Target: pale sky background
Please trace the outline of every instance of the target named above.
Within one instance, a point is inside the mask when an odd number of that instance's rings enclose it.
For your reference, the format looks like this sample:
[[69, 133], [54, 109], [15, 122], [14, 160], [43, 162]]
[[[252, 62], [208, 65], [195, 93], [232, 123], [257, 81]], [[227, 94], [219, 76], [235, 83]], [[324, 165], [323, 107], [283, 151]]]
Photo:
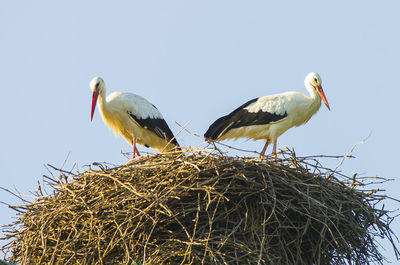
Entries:
[[[61, 167], [68, 156], [64, 169], [71, 169], [74, 164], [81, 171], [94, 161], [104, 161], [115, 164], [125, 164], [127, 160], [120, 151], [131, 152], [131, 147], [121, 138], [116, 138], [104, 124], [97, 109], [93, 122], [90, 122], [91, 91], [88, 84], [93, 77], [101, 76], [105, 81], [109, 92], [128, 91], [141, 95], [158, 107], [174, 133], [181, 129], [175, 122], [182, 124], [190, 122], [187, 128], [194, 133], [202, 134], [215, 119], [228, 113], [243, 103], [255, 97], [292, 90], [307, 93], [302, 81], [308, 72], [314, 71], [320, 74], [331, 111], [322, 105], [320, 111], [304, 126], [291, 129], [279, 138], [279, 148], [293, 147], [298, 155], [343, 155], [371, 132], [371, 137], [354, 151], [356, 158], [345, 162], [341, 170], [347, 174], [358, 173], [363, 176], [380, 176], [395, 179], [380, 186], [390, 196], [400, 198], [399, 159], [400, 112], [399, 103], [400, 94], [398, 81], [400, 65], [400, 1], [244, 1], [226, 0], [178, 1], [174, 0], [134, 1], [11, 1], [1, 0], [0, 5], [0, 68], [1, 114], [0, 147], [1, 187], [20, 192], [28, 197], [47, 172], [45, 164]], [[265, 143], [240, 140], [226, 143], [239, 148], [260, 151]], [[203, 140], [183, 132], [176, 137], [182, 146], [198, 146]], [[0, 203], [0, 225], [11, 223], [16, 213]], [[0, 201], [12, 204], [21, 203], [7, 193], [0, 190]], [[397, 263], [387, 241], [383, 241], [384, 253], [393, 264]], [[393, 210], [398, 209], [400, 204], [388, 200], [384, 207]], [[400, 218], [391, 226], [400, 235]], [[325, 165], [333, 167], [340, 161], [326, 161]], [[248, 155], [231, 150], [230, 155]], [[140, 151], [154, 151], [139, 146]]]

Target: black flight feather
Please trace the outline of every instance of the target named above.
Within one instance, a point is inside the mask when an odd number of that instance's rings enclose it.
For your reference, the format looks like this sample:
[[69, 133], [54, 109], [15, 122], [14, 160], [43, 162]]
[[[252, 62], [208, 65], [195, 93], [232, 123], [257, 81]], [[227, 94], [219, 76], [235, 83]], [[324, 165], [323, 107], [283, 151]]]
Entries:
[[[162, 138], [167, 140], [168, 142], [171, 141], [171, 143], [177, 146], [179, 146], [179, 145], [172, 132], [164, 119], [158, 118], [151, 118], [141, 119], [137, 117], [132, 113], [128, 111], [128, 113], [140, 126], [149, 130], [153, 132], [158, 136]], [[172, 141], [170, 140], [173, 139]]]

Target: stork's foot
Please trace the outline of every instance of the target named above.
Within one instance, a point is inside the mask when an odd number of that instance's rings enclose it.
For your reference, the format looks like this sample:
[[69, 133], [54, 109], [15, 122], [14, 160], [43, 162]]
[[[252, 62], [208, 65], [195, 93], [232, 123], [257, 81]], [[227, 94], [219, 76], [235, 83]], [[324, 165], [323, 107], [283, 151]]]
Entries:
[[127, 165], [131, 164], [135, 162], [136, 162], [136, 157], [134, 156], [125, 164]]
[[137, 149], [136, 148], [137, 154], [136, 156], [136, 153], [133, 153], [132, 158], [126, 163], [127, 165], [135, 162], [136, 161], [136, 157], [142, 156], [138, 153]]
[[127, 165], [130, 164], [134, 163], [136, 161], [136, 157], [135, 156], [131, 156], [133, 157], [126, 163]]
[[260, 154], [260, 159], [266, 159], [270, 156], [271, 156], [273, 161], [277, 161], [277, 154], [275, 153], [271, 153], [270, 155]]

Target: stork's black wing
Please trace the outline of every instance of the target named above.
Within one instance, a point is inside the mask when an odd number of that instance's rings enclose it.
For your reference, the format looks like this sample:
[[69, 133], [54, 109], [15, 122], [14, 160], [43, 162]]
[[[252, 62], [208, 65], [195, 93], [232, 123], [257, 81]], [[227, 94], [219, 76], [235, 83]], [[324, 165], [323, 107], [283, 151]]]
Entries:
[[233, 111], [229, 114], [218, 119], [212, 124], [210, 126], [204, 135], [205, 138], [212, 140], [216, 140], [231, 129], [254, 125], [268, 124], [271, 122], [277, 121], [286, 117], [287, 115], [286, 113], [282, 115], [277, 114], [268, 112], [261, 111], [254, 112], [250, 112], [245, 108], [252, 104], [256, 102], [260, 98], [255, 98], [245, 103]]
[[[167, 140], [168, 142], [171, 141], [171, 143], [177, 146], [179, 146], [179, 145], [172, 132], [165, 120], [161, 118], [151, 118], [141, 119], [136, 116], [131, 112], [128, 111], [128, 113], [140, 126], [153, 132], [160, 137]], [[170, 140], [173, 139], [172, 141]]]

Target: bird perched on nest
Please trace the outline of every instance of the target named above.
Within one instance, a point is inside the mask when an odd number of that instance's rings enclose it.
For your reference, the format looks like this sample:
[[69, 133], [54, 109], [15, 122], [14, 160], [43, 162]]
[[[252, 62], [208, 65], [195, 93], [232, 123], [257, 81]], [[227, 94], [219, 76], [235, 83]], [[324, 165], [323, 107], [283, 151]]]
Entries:
[[155, 149], [161, 152], [171, 150], [179, 145], [172, 132], [168, 126], [162, 115], [156, 107], [141, 96], [132, 93], [114, 92], [106, 97], [106, 88], [104, 80], [100, 77], [96, 77], [91, 80], [90, 85], [92, 92], [91, 121], [95, 110], [97, 101], [98, 102], [101, 115], [106, 125], [110, 127], [113, 132], [117, 135], [122, 135], [126, 141], [133, 146], [133, 159], [136, 155], [140, 156], [136, 143]]
[[304, 83], [310, 95], [310, 97], [298, 92], [293, 91], [284, 93], [265, 96], [254, 99], [247, 102], [229, 114], [218, 119], [210, 126], [204, 135], [208, 140], [216, 140], [235, 139], [243, 137], [255, 140], [265, 139], [266, 142], [259, 156], [264, 156], [268, 145], [273, 141], [273, 149], [272, 154], [276, 157], [276, 150], [277, 138], [287, 130], [292, 127], [301, 125], [307, 122], [319, 109], [321, 105], [321, 99], [330, 111], [330, 108], [322, 88], [322, 82], [320, 77], [317, 73], [311, 72], [306, 77]]

